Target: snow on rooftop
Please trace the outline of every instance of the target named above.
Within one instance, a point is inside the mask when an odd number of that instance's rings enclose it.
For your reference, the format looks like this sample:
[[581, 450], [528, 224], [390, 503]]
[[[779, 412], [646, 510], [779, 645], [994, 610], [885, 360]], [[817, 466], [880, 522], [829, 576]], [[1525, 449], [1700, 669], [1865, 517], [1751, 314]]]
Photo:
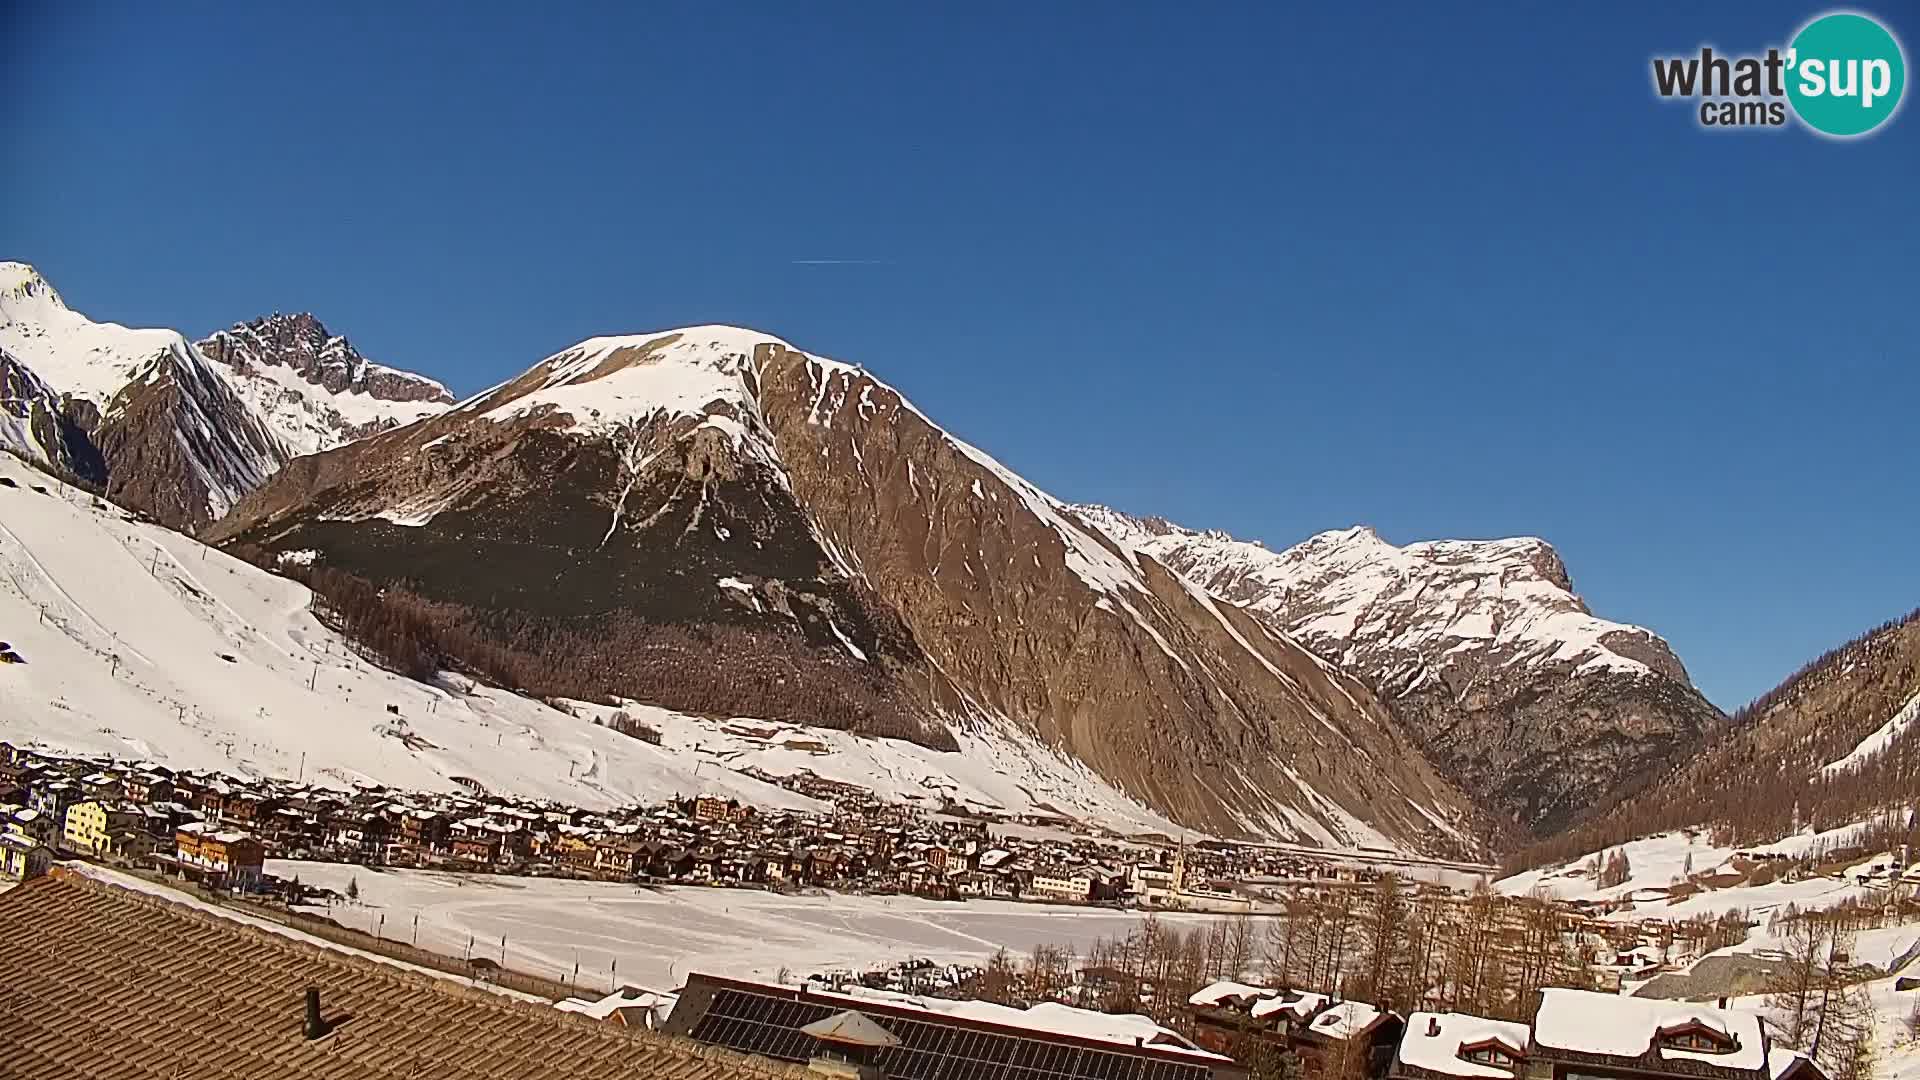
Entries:
[[1779, 1080], [1797, 1063], [1807, 1058], [1804, 1052], [1782, 1045], [1776, 1045], [1770, 1049], [1767, 1059], [1769, 1080]]
[[1284, 992], [1279, 996], [1269, 998], [1255, 1003], [1250, 1011], [1252, 1017], [1260, 1019], [1277, 1012], [1288, 1012], [1303, 1020], [1312, 1015], [1328, 1002], [1328, 995], [1311, 992]]
[[1398, 1060], [1405, 1064], [1458, 1077], [1512, 1079], [1514, 1070], [1467, 1060], [1461, 1053], [1463, 1047], [1489, 1042], [1498, 1042], [1517, 1056], [1525, 1055], [1529, 1040], [1529, 1029], [1525, 1024], [1489, 1019], [1465, 1014], [1418, 1012], [1408, 1018], [1407, 1028], [1397, 1052]]
[[1533, 1026], [1533, 1040], [1541, 1046], [1574, 1052], [1629, 1058], [1639, 1057], [1653, 1047], [1660, 1031], [1697, 1025], [1732, 1039], [1737, 1048], [1724, 1054], [1660, 1047], [1662, 1058], [1696, 1061], [1733, 1069], [1760, 1069], [1766, 1065], [1766, 1046], [1759, 1015], [1742, 1010], [1723, 1010], [1686, 1002], [1621, 996], [1557, 988], [1543, 989], [1541, 1005]]
[[606, 996], [592, 1001], [579, 998], [567, 998], [555, 1003], [554, 1007], [561, 1011], [577, 1013], [598, 1020], [605, 1020], [622, 1008], [642, 1008], [663, 1019], [678, 1000], [676, 995], [633, 987], [624, 987]]
[[1310, 1027], [1313, 1031], [1329, 1038], [1348, 1039], [1364, 1031], [1381, 1017], [1381, 1010], [1366, 1002], [1348, 1001], [1331, 1006], [1312, 1021]]
[[1135, 1014], [1110, 1014], [1046, 1001], [1024, 1010], [977, 1000], [955, 1000], [923, 997], [851, 985], [839, 991], [809, 990], [811, 997], [836, 997], [856, 1003], [865, 1000], [1003, 1026], [1066, 1035], [1129, 1046], [1146, 1045], [1199, 1058], [1224, 1061], [1224, 1057], [1201, 1049], [1170, 1029], [1162, 1027], [1146, 1016]]
[[1222, 980], [1213, 983], [1193, 993], [1189, 999], [1189, 1004], [1196, 1006], [1216, 1006], [1235, 998], [1264, 998], [1274, 995], [1277, 991], [1262, 987], [1254, 986], [1230, 980]]

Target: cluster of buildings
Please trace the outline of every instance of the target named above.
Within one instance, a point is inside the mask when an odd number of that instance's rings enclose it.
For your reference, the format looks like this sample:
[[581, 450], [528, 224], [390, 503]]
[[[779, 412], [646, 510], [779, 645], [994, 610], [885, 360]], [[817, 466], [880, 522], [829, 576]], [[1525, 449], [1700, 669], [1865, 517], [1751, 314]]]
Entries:
[[[406, 792], [377, 786], [341, 791], [272, 778], [242, 778], [90, 756], [65, 756], [0, 743], [0, 867], [14, 879], [42, 873], [51, 857], [62, 854], [149, 865], [224, 887], [251, 888], [262, 882], [261, 862], [270, 857], [584, 878], [786, 888], [821, 886], [851, 891], [1086, 904], [1126, 904], [1201, 911], [1252, 911], [1255, 896], [1219, 881], [1232, 875], [1301, 870], [1300, 859], [1250, 847], [1122, 844], [1072, 832], [1048, 814], [1015, 819], [944, 813], [884, 801], [863, 789], [804, 773], [785, 783], [833, 806], [832, 812], [765, 811], [715, 794], [600, 812], [549, 802], [465, 794]], [[1353, 868], [1325, 868], [1325, 874], [1354, 880]]]
[[1692, 1003], [1559, 988], [1541, 990], [1532, 1022], [1524, 1023], [1449, 1012], [1415, 1012], [1405, 1017], [1357, 1001], [1336, 1002], [1324, 995], [1220, 981], [1194, 994], [1188, 1003], [1197, 1046], [1247, 1055], [1263, 1044], [1297, 1057], [1308, 1080], [1603, 1080], [1826, 1080], [1817, 1067], [1800, 1052], [1774, 1045], [1758, 1013]]
[[215, 887], [249, 889], [261, 884], [267, 846], [253, 830], [267, 804], [221, 781], [175, 773], [155, 765], [116, 765], [106, 760], [46, 756], [0, 741], [0, 876], [16, 882], [45, 875], [55, 857], [73, 855], [123, 862], [161, 865]]

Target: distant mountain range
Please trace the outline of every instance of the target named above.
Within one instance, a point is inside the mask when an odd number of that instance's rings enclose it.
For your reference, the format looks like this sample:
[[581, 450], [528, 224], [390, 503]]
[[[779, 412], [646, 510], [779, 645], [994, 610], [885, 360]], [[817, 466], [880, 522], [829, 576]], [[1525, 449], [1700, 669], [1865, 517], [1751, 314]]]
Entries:
[[1431, 759], [1503, 817], [1536, 834], [1566, 826], [1605, 792], [1724, 726], [1724, 716], [1693, 687], [1684, 667], [1665, 641], [1647, 629], [1599, 619], [1576, 594], [1560, 556], [1544, 540], [1440, 541], [1395, 547], [1366, 526], [1323, 533], [1285, 550], [1090, 506], [1084, 513], [1196, 583], [1246, 609], [1374, 688]]
[[1592, 616], [1554, 549], [1537, 538], [1391, 545], [1365, 527], [1325, 533], [1284, 550], [1052, 497], [945, 430], [865, 369], [807, 353], [767, 333], [714, 325], [587, 340], [540, 360], [519, 377], [460, 404], [436, 381], [370, 361], [311, 315], [267, 315], [191, 343], [177, 333], [97, 323], [71, 310], [31, 266], [0, 263], [0, 445], [129, 508], [330, 588], [391, 654], [460, 666], [539, 697], [642, 701], [694, 715], [755, 717], [915, 742], [937, 755], [986, 739], [1043, 747], [1166, 818], [1205, 832], [1338, 846], [1459, 854], [1563, 831], [1684, 756], [1732, 737], [1727, 718], [1701, 697], [1667, 643], [1649, 630]]

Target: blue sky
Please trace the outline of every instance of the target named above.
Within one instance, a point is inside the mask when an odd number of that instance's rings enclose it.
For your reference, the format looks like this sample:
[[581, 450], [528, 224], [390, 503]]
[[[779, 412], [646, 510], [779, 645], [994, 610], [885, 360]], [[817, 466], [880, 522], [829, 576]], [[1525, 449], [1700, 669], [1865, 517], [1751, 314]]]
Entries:
[[[28, 4], [0, 14], [0, 55], [9, 73], [0, 256], [36, 262], [75, 307], [99, 317], [201, 333], [270, 310], [312, 310], [372, 355], [473, 391], [585, 336], [711, 321], [746, 323], [873, 369], [938, 418], [1053, 492], [1287, 545], [1320, 530], [1367, 522], [1392, 540], [1538, 533], [1557, 545], [1594, 610], [1665, 633], [1711, 698], [1732, 707], [1830, 646], [1920, 603], [1919, 398], [1920, 117], [1910, 106], [1876, 137], [1842, 144], [1802, 132], [1710, 133], [1650, 92], [1650, 56], [1780, 45], [1821, 7], [1740, 2], [1628, 13], [1547, 5], [904, 5], [637, 5], [632, 8], [345, 4], [311, 15], [288, 6]], [[1912, 7], [1870, 7], [1915, 51]]]

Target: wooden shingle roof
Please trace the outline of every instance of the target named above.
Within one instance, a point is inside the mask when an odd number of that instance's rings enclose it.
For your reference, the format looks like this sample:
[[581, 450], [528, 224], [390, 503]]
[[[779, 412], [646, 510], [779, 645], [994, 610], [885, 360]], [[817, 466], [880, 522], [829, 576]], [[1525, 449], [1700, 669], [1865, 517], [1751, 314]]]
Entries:
[[[184, 1080], [399, 1080], [405, 1078], [514, 1080], [534, 1077], [570, 1080], [755, 1080], [796, 1075], [790, 1066], [602, 1023], [288, 938], [169, 901], [71, 875], [36, 880], [0, 896], [0, 1077]], [[304, 1036], [305, 992], [317, 986], [329, 1033], [313, 1041]]]

